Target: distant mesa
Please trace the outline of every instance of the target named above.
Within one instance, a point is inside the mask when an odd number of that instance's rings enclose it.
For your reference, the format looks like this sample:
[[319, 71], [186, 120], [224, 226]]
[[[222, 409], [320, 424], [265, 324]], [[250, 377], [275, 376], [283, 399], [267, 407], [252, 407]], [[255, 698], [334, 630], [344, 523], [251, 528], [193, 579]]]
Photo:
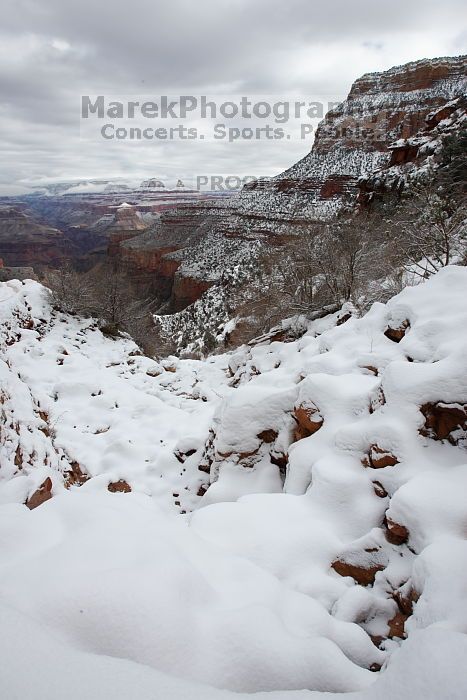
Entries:
[[120, 184], [110, 183], [104, 188], [104, 193], [116, 193], [123, 192], [131, 190], [129, 186], [125, 184]]
[[109, 231], [115, 232], [126, 231], [141, 231], [147, 228], [147, 224], [143, 220], [140, 214], [137, 210], [136, 207], [126, 202], [119, 205], [115, 212], [114, 218]]
[[161, 180], [153, 178], [147, 180], [145, 180], [141, 183], [140, 188], [141, 189], [165, 189], [165, 185], [164, 184]]
[[[140, 186], [140, 189], [147, 190], [161, 190], [166, 188], [165, 184], [160, 180], [155, 178], [151, 178], [143, 181]], [[185, 185], [181, 179], [178, 179], [176, 183], [175, 189], [185, 189]], [[173, 187], [169, 187], [169, 189], [173, 189]]]

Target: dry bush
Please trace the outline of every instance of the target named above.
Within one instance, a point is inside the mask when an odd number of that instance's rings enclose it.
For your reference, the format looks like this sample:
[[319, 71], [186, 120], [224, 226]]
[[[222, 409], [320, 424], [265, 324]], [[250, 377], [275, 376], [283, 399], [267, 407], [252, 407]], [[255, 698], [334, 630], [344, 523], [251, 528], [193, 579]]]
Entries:
[[61, 311], [86, 317], [93, 315], [95, 296], [94, 283], [93, 279], [89, 275], [78, 272], [69, 264], [58, 270], [50, 270], [45, 273], [43, 281], [46, 286], [51, 290], [55, 307]]
[[291, 237], [287, 242], [279, 247], [268, 247], [260, 257], [256, 275], [248, 281], [238, 297], [237, 310], [242, 320], [235, 332], [235, 341], [247, 341], [277, 324], [283, 319], [298, 315], [312, 317], [315, 312], [327, 306], [339, 306], [350, 300], [355, 306], [364, 308], [369, 298], [377, 297], [375, 281], [390, 275], [395, 265], [392, 247], [385, 236], [381, 218], [376, 215], [365, 214], [356, 216], [344, 211], [342, 216], [330, 222], [311, 222], [306, 231], [300, 235]]
[[431, 172], [415, 183], [407, 192], [400, 206], [395, 210], [394, 215], [386, 218], [387, 235], [393, 241], [399, 264], [412, 274], [425, 278], [433, 274], [442, 267], [461, 261], [466, 249], [466, 226], [467, 214], [466, 199], [462, 192], [444, 187], [436, 172]]
[[147, 295], [142, 297], [119, 266], [109, 262], [97, 266], [88, 272], [79, 272], [69, 267], [48, 272], [45, 282], [52, 292], [53, 302], [59, 310], [80, 316], [96, 318], [103, 333], [110, 337], [116, 337], [122, 332], [129, 334], [133, 339], [146, 353], [153, 354], [159, 351], [161, 342], [155, 328], [152, 315], [160, 301]]

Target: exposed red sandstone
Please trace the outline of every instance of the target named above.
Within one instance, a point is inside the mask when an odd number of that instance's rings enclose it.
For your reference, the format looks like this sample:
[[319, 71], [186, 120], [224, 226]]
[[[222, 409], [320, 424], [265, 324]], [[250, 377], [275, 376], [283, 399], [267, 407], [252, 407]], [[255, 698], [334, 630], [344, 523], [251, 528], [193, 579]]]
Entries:
[[413, 606], [420, 596], [412, 587], [408, 593], [404, 593], [399, 589], [393, 593], [393, 597], [398, 607], [398, 609], [392, 618], [388, 622], [388, 628], [387, 638], [405, 638], [406, 636], [405, 625], [407, 620], [413, 613]]
[[362, 366], [362, 369], [365, 369], [372, 374], [376, 376], [378, 376], [379, 372], [377, 367], [370, 365], [366, 365]]
[[275, 441], [278, 436], [278, 432], [276, 430], [272, 429], [267, 429], [262, 431], [257, 435], [258, 439], [259, 439], [266, 443], [271, 443]]
[[403, 590], [406, 586], [405, 585], [402, 589], [400, 588], [393, 593], [393, 597], [397, 604], [400, 611], [408, 617], [413, 614], [413, 608], [414, 604], [419, 600], [420, 594], [410, 585], [408, 592]]
[[195, 301], [211, 286], [212, 282], [196, 275], [177, 274], [182, 261], [171, 255], [186, 246], [191, 235], [198, 226], [204, 210], [193, 205], [187, 204], [163, 213], [159, 221], [146, 231], [140, 232], [118, 232], [112, 236], [109, 248], [109, 254], [118, 258], [127, 274], [137, 283], [152, 290], [165, 300], [170, 300], [170, 312], [179, 311]]
[[386, 337], [394, 342], [399, 343], [405, 335], [410, 327], [410, 323], [408, 320], [404, 320], [400, 325], [395, 328], [388, 326], [384, 332], [384, 334]]
[[425, 423], [420, 432], [424, 436], [439, 440], [448, 440], [454, 445], [467, 443], [467, 404], [461, 403], [448, 403], [438, 402], [436, 403], [426, 403], [420, 409], [425, 418]]
[[389, 147], [391, 153], [391, 157], [389, 163], [389, 167], [395, 165], [399, 165], [412, 162], [416, 159], [419, 151], [419, 146], [406, 141], [401, 144], [394, 145]]
[[80, 486], [90, 479], [88, 474], [82, 470], [81, 466], [76, 461], [72, 461], [70, 464], [71, 469], [65, 473], [65, 479], [64, 484], [66, 488], [70, 488], [72, 486]]
[[336, 174], [335, 176], [324, 181], [321, 187], [319, 192], [319, 196], [323, 199], [327, 199], [332, 197], [336, 195], [340, 195], [345, 194], [346, 186], [351, 180], [350, 176], [344, 175], [340, 176]]
[[395, 613], [394, 617], [389, 620], [387, 624], [389, 629], [387, 636], [389, 638], [405, 638], [405, 624], [409, 616], [399, 610]]
[[[138, 248], [134, 241], [135, 235], [121, 235], [116, 238], [112, 237], [109, 249], [109, 254], [114, 255], [120, 260], [123, 268], [133, 281], [145, 287], [149, 286], [156, 292], [164, 297], [169, 299], [173, 286], [175, 273], [179, 266], [179, 262], [165, 259], [164, 256], [168, 253], [173, 252], [173, 248], [160, 248], [152, 250], [148, 248]], [[132, 247], [124, 245], [125, 242], [134, 242]]]
[[39, 506], [48, 500], [52, 498], [52, 480], [48, 476], [44, 481], [34, 493], [28, 498], [26, 502], [26, 506], [31, 510]]
[[389, 495], [388, 494], [386, 490], [380, 482], [375, 480], [375, 481], [371, 482], [373, 483], [373, 488], [376, 495], [381, 498], [385, 498]]
[[198, 466], [198, 470], [199, 470], [205, 473], [210, 474], [211, 466], [211, 464], [202, 462]]
[[388, 541], [392, 544], [399, 545], [403, 544], [407, 542], [409, 537], [409, 532], [407, 528], [403, 525], [394, 521], [388, 517], [386, 517], [386, 537]]
[[194, 449], [189, 449], [188, 451], [184, 452], [177, 450], [173, 453], [176, 458], [180, 463], [184, 463], [188, 457], [192, 456], [197, 451]]
[[331, 565], [334, 570], [340, 575], [345, 577], [346, 576], [353, 578], [357, 583], [363, 586], [371, 585], [374, 583], [376, 574], [380, 571], [384, 570], [385, 567], [381, 564], [377, 564], [366, 566], [348, 562], [337, 558]]
[[293, 415], [297, 423], [297, 426], [295, 430], [295, 441], [296, 441], [313, 434], [319, 430], [323, 424], [323, 418], [319, 412], [319, 410], [315, 405], [310, 402], [294, 407]]
[[121, 479], [117, 481], [109, 483], [107, 488], [110, 492], [115, 493], [119, 492], [122, 493], [128, 493], [132, 490], [129, 484], [125, 480]]
[[212, 286], [212, 281], [210, 281], [184, 275], [175, 274], [174, 278], [174, 282], [172, 290], [172, 311], [179, 311], [185, 308], [201, 297], [203, 293]]
[[399, 463], [399, 461], [396, 456], [374, 444], [370, 448], [367, 458], [364, 462], [364, 466], [371, 467], [375, 469], [384, 468], [388, 466], [394, 466]]
[[136, 232], [145, 230], [148, 226], [141, 217], [135, 206], [125, 203], [123, 203], [115, 210], [114, 219], [110, 227], [111, 232], [116, 232], [120, 231], [125, 232], [132, 231]]
[[0, 206], [0, 251], [5, 268], [28, 268], [59, 267], [71, 255], [72, 249], [69, 242], [61, 231], [38, 223], [17, 208], [9, 206]]

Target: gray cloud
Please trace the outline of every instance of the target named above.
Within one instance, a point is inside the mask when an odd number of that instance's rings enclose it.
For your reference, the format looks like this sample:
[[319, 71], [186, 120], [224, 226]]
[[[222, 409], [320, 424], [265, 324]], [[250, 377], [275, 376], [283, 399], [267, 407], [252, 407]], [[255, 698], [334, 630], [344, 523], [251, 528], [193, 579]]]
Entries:
[[251, 142], [239, 144], [115, 144], [79, 139], [79, 106], [81, 94], [245, 93], [250, 94], [345, 95], [354, 79], [364, 72], [374, 71], [426, 56], [447, 55], [461, 52], [466, 33], [460, 23], [464, 6], [459, 0], [377, 3], [366, 0], [324, 2], [289, 0], [286, 4], [277, 0], [220, 0], [195, 3], [190, 0], [134, 0], [130, 2], [97, 2], [93, 0], [4, 0], [0, 33], [0, 147], [3, 154], [0, 175], [0, 188], [47, 178], [131, 175], [156, 176], [222, 171], [243, 174], [274, 174], [305, 154], [311, 144], [302, 142]]

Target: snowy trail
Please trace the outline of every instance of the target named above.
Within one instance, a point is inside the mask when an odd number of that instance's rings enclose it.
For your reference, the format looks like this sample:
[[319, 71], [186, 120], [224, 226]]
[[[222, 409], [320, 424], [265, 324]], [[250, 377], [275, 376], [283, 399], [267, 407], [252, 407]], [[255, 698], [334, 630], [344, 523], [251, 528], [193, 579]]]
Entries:
[[[186, 370], [182, 381], [173, 381], [173, 374], [151, 360], [137, 354], [137, 348], [130, 340], [106, 340], [93, 324], [50, 311], [45, 302], [42, 287], [32, 284], [26, 295], [19, 285], [17, 294], [10, 294], [0, 308], [4, 319], [11, 318], [13, 322], [8, 337], [16, 341], [7, 346], [4, 357], [15, 370], [7, 381], [21, 381], [21, 391], [25, 396], [20, 409], [28, 414], [29, 433], [23, 430], [19, 440], [21, 455], [32, 462], [23, 481], [23, 492], [35, 490], [47, 475], [51, 477], [57, 490], [62, 486], [56, 472], [57, 460], [65, 472], [74, 461], [90, 477], [102, 476], [108, 482], [122, 479], [131, 483], [132, 489], [158, 496], [164, 505], [173, 503], [172, 493], [179, 493], [187, 488], [196, 491], [200, 479], [189, 463], [181, 465], [175, 456], [176, 451], [201, 450], [206, 439], [215, 403], [220, 401], [219, 389], [215, 392], [194, 362]], [[56, 453], [49, 471], [43, 464], [43, 456], [34, 443], [40, 413], [45, 419], [44, 433], [48, 434], [49, 452]], [[212, 373], [218, 386], [225, 372], [216, 367]], [[185, 509], [192, 505], [189, 494]]]
[[[467, 400], [467, 270], [451, 267], [420, 287], [406, 289], [386, 305], [375, 304], [366, 316], [338, 325], [339, 313], [313, 323], [297, 342], [267, 342], [203, 361], [168, 359], [160, 363], [139, 355], [130, 339], [105, 339], [93, 323], [57, 313], [50, 308], [44, 288], [33, 282], [8, 282], [0, 287], [0, 614], [4, 630], [0, 674], [8, 698], [161, 698], [229, 698], [254, 692], [258, 698], [320, 698], [325, 691], [360, 700], [400, 698], [439, 700], [447, 686], [452, 699], [467, 695], [465, 664], [467, 623], [466, 458]], [[23, 504], [50, 478], [47, 500], [31, 510]]]

